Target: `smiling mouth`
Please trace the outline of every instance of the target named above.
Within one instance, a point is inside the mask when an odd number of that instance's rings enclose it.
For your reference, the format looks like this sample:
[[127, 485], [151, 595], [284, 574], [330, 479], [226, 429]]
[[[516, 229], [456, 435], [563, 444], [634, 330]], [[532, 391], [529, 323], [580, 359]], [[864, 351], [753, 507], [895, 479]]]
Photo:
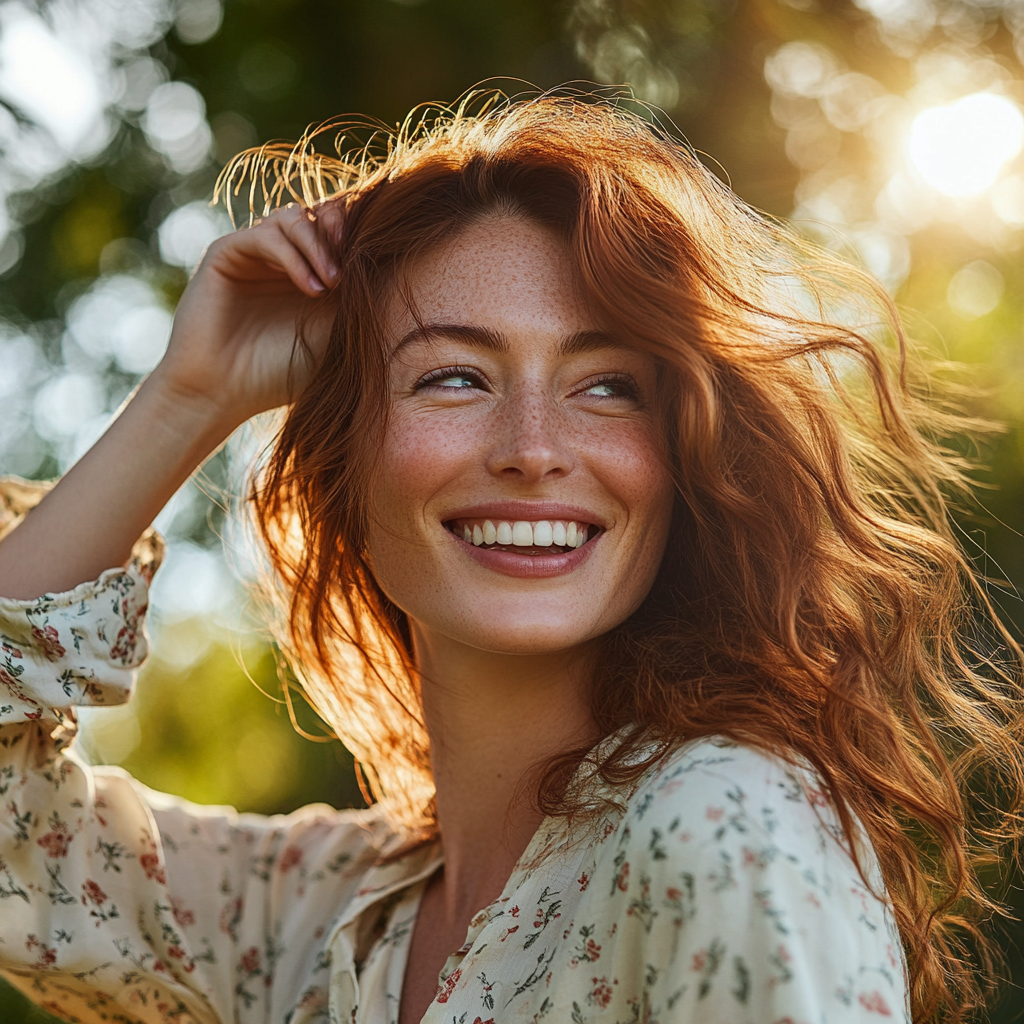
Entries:
[[532, 556], [560, 554], [577, 549], [598, 535], [601, 528], [593, 524], [565, 520], [511, 521], [491, 519], [460, 519], [445, 522], [444, 527], [457, 537], [478, 548]]

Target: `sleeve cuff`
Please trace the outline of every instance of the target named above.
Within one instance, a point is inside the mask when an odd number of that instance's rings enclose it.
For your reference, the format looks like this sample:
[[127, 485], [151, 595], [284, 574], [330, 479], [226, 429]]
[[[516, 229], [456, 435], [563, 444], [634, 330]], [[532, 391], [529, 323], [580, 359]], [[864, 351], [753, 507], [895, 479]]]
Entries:
[[[155, 531], [149, 530], [136, 542], [127, 566], [105, 570], [96, 580], [80, 584], [72, 590], [23, 601], [0, 598], [0, 725], [44, 719], [62, 720], [61, 710], [86, 705], [115, 705], [129, 700], [136, 670], [149, 654], [145, 623], [149, 585], [164, 556], [164, 541]], [[9, 479], [0, 481], [0, 539], [43, 497], [50, 485]]]

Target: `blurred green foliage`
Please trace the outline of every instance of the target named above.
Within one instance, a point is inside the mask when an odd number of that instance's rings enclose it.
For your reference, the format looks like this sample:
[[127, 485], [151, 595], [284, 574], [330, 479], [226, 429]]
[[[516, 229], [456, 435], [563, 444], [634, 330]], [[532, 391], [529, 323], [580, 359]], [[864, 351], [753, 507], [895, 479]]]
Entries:
[[[292, 712], [303, 737], [293, 726], [278, 678], [274, 652], [266, 647], [233, 648], [214, 642], [198, 661], [184, 669], [162, 662], [158, 653], [141, 673], [137, 693], [128, 709], [93, 712], [85, 742], [88, 754], [96, 747], [99, 761], [116, 760], [103, 755], [105, 746], [129, 743], [116, 761], [151, 788], [177, 794], [198, 803], [221, 803], [263, 814], [284, 813], [309, 802], [324, 801], [336, 807], [363, 806], [350, 755], [326, 730], [298, 692], [292, 692]], [[157, 647], [174, 645], [174, 632], [202, 630], [204, 625], [186, 620], [162, 631]]]
[[[185, 43], [189, 32], [170, 30], [145, 50], [175, 80], [193, 85], [205, 101], [215, 157], [186, 172], [176, 170], [149, 144], [138, 116], [125, 114], [110, 145], [95, 159], [65, 168], [8, 200], [25, 236], [22, 260], [0, 276], [0, 318], [30, 330], [51, 370], [60, 368], [62, 317], [101, 274], [142, 273], [171, 305], [186, 282], [186, 270], [161, 262], [156, 232], [172, 210], [209, 197], [219, 163], [260, 140], [296, 137], [309, 123], [354, 111], [394, 123], [422, 100], [450, 100], [479, 81], [498, 75], [545, 87], [580, 78], [632, 83], [642, 95], [663, 105], [692, 143], [747, 201], [776, 216], [826, 208], [813, 202], [848, 179], [869, 182], [884, 172], [870, 131], [839, 129], [825, 117], [828, 86], [787, 93], [766, 82], [766, 60], [794, 41], [811, 43], [843, 72], [855, 71], [900, 97], [921, 81], [922, 55], [952, 53], [1005, 70], [1010, 95], [1020, 94], [1016, 4], [926, 0], [916, 6], [835, 0], [482, 0], [227, 0], [220, 30], [200, 44]], [[146, 784], [197, 800], [271, 813], [320, 799], [342, 807], [361, 803], [350, 759], [337, 743], [304, 740], [291, 728], [269, 649], [249, 645], [240, 658], [201, 621], [164, 622], [132, 708], [89, 717], [86, 748], [100, 760], [117, 760]], [[967, 548], [995, 581], [993, 592], [1008, 618], [1024, 627], [1024, 612], [1013, 588], [1024, 587], [1024, 274], [1019, 227], [996, 237], [941, 217], [888, 239], [907, 270], [893, 278], [896, 299], [916, 314], [929, 345], [968, 365], [983, 394], [969, 403], [973, 412], [1008, 424], [981, 452], [982, 507], [960, 516]], [[967, 314], [950, 299], [955, 276], [974, 260], [994, 268], [1003, 283], [1001, 296], [989, 310]], [[0, 1022], [36, 1024], [52, 1019], [0, 986]], [[1020, 926], [1011, 923], [1003, 939], [1012, 978], [1024, 981]], [[137, 379], [111, 364], [103, 371], [111, 408]], [[1020, 991], [1010, 987], [992, 1018], [1006, 1023], [1022, 1015]], [[45, 446], [30, 474], [52, 476], [67, 458]], [[213, 548], [220, 541], [199, 519], [178, 533]], [[885, 11], [931, 12], [929, 23], [894, 22]], [[1007, 900], [1024, 910], [1019, 876], [1003, 879]], [[315, 716], [300, 701], [297, 713], [305, 728], [318, 733]], [[870, 209], [846, 216], [852, 231], [859, 224], [880, 216]], [[824, 233], [844, 228], [833, 218]]]

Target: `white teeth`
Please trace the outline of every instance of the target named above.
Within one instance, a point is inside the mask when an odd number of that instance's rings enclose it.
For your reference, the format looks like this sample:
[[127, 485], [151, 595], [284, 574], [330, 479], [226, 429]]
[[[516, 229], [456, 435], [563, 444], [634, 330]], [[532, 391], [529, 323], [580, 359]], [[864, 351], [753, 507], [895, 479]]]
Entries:
[[553, 543], [553, 531], [552, 524], [547, 521], [538, 521], [533, 526], [533, 544], [538, 547], [549, 546]]
[[511, 540], [513, 545], [518, 546], [533, 546], [534, 542], [533, 529], [530, 523], [525, 521], [516, 521], [512, 527]]
[[553, 545], [572, 549], [581, 547], [588, 539], [590, 528], [587, 524], [579, 524], [574, 521], [519, 521], [515, 522], [484, 520], [473, 525], [464, 524], [461, 529], [455, 527], [456, 534], [475, 546], [494, 545], [525, 547], [549, 547]]

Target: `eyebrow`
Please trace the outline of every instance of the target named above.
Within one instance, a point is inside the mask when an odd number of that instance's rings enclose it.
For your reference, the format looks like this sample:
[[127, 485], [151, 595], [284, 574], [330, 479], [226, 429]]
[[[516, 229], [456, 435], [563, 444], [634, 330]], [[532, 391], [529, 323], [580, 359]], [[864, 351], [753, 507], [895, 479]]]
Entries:
[[[449, 323], [430, 323], [417, 326], [402, 337], [393, 351], [392, 356], [396, 355], [404, 347], [415, 342], [439, 339], [451, 339], [460, 341], [472, 347], [499, 353], [506, 353], [512, 348], [507, 338], [499, 332], [480, 326]], [[623, 342], [611, 333], [598, 330], [587, 330], [573, 333], [561, 340], [558, 346], [558, 354], [564, 356], [581, 354], [602, 349], [625, 347]]]

